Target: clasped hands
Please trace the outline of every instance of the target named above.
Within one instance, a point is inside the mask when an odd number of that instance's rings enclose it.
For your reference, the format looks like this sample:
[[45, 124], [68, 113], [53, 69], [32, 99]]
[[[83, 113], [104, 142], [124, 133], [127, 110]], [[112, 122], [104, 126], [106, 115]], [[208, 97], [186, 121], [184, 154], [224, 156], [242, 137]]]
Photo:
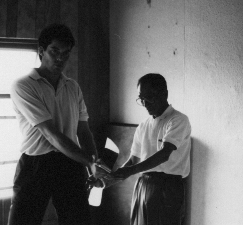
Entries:
[[128, 166], [129, 167], [122, 167], [114, 171], [109, 170], [109, 169], [101, 159], [98, 159], [91, 168], [92, 172], [92, 175], [89, 176], [87, 180], [87, 184], [90, 190], [93, 187], [104, 188], [112, 185], [127, 178], [133, 174], [132, 167]]

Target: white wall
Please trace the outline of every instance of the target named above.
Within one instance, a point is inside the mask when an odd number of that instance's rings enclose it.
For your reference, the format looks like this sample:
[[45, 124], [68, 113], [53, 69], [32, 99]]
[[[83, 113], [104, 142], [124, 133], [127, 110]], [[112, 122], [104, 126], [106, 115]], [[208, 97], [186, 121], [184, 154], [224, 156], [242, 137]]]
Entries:
[[147, 114], [145, 110], [136, 105], [135, 100], [137, 96], [136, 83], [139, 77], [149, 72], [158, 72], [164, 75], [168, 83], [169, 95], [169, 102], [177, 109], [189, 115], [193, 130], [192, 135], [193, 140], [191, 181], [188, 220], [187, 224], [194, 225], [243, 225], [243, 219], [242, 207], [243, 199], [243, 73], [243, 0], [151, 0], [151, 4], [145, 0], [110, 0], [110, 21], [111, 59], [111, 86], [110, 90], [111, 110], [110, 122], [117, 122], [138, 124], [142, 119], [146, 118]]
[[182, 0], [175, 1], [173, 5], [169, 2], [161, 1], [157, 0], [157, 2], [153, 1], [150, 7], [145, 0], [111, 0], [111, 18], [110, 22], [111, 28], [110, 32], [111, 46], [111, 121], [133, 123], [138, 123], [148, 114], [141, 107], [137, 106], [135, 101], [137, 97], [137, 91], [136, 87], [138, 78], [145, 74], [151, 72], [161, 72], [167, 79], [169, 89], [171, 93], [177, 91], [178, 96], [170, 95], [170, 99], [181, 108], [183, 108], [184, 78], [184, 4]]

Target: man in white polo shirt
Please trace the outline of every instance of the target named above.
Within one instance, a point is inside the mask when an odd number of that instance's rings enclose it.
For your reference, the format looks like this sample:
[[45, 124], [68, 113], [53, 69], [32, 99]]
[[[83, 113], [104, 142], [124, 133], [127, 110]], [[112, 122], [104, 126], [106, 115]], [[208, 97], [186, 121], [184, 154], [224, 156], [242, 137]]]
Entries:
[[137, 100], [138, 104], [143, 105], [151, 116], [141, 123], [137, 128], [135, 133], [130, 156], [126, 163], [113, 174], [115, 178], [125, 179], [130, 176], [138, 173], [142, 173], [135, 186], [132, 200], [131, 215], [131, 225], [180, 225], [183, 218], [183, 208], [185, 200], [185, 195], [183, 179], [189, 175], [190, 169], [190, 152], [191, 144], [190, 140], [191, 128], [190, 123], [187, 116], [176, 110], [169, 104], [167, 100], [168, 96], [167, 85], [163, 76], [159, 74], [151, 74], [145, 75], [138, 80], [138, 87], [139, 97]]
[[65, 67], [71, 51], [75, 43], [73, 36], [69, 28], [62, 24], [52, 24], [45, 28], [41, 33], [39, 39], [39, 54], [41, 61], [41, 66], [33, 70], [27, 75], [17, 80], [12, 86], [11, 95], [19, 124], [23, 136], [23, 140], [20, 151], [22, 155], [18, 163], [14, 180], [13, 195], [9, 216], [9, 225], [36, 225], [41, 224], [48, 202], [51, 197], [57, 213], [59, 225], [73, 225], [90, 224], [90, 216], [87, 193], [85, 185], [87, 176], [85, 166], [91, 170], [95, 177], [99, 176], [99, 172], [94, 163], [97, 158], [97, 152], [93, 138], [88, 125], [88, 115], [82, 93], [80, 88], [76, 81], [65, 76], [62, 72]]

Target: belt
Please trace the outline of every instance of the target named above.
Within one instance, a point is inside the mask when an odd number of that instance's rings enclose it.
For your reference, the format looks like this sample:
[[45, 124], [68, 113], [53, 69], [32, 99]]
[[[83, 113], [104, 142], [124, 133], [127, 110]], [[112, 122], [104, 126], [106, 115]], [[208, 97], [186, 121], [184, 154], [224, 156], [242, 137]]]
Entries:
[[171, 178], [182, 179], [182, 176], [180, 175], [167, 174], [163, 172], [145, 172], [147, 173], [143, 173], [142, 176], [154, 178], [161, 178], [159, 179]]

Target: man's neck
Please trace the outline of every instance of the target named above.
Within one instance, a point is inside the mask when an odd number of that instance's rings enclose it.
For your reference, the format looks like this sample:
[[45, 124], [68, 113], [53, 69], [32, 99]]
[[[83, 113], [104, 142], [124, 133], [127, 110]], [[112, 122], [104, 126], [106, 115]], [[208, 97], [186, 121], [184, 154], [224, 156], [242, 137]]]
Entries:
[[161, 116], [166, 110], [169, 106], [168, 101], [162, 108], [161, 106], [161, 110], [155, 115], [153, 115], [154, 120], [155, 118]]
[[53, 86], [56, 91], [58, 83], [58, 82], [61, 76], [61, 73], [55, 74], [52, 73], [48, 70], [44, 68], [39, 67], [39, 68], [36, 69], [40, 76], [44, 78]]

